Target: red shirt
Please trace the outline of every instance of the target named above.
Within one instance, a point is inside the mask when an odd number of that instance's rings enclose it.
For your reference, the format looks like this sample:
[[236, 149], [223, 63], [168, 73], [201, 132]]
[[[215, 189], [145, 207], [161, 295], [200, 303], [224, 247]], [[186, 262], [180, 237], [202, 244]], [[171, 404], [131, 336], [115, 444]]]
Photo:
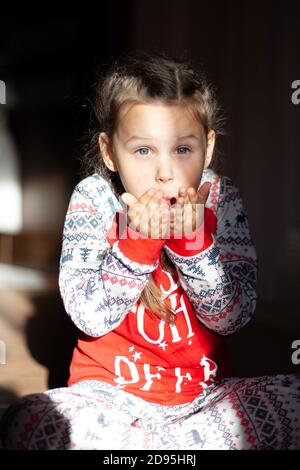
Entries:
[[[224, 364], [223, 338], [208, 328], [197, 319], [191, 304], [179, 280], [177, 271], [167, 272], [163, 270], [159, 259], [158, 267], [152, 274], [154, 281], [163, 293], [165, 304], [176, 310], [176, 321], [174, 325], [168, 324], [151, 314], [138, 300], [134, 308], [130, 310], [120, 325], [105, 335], [95, 338], [82, 333], [73, 354], [70, 370], [69, 386], [83, 380], [99, 380], [104, 381], [146, 400], [166, 405], [174, 405], [190, 402], [217, 378], [224, 375], [224, 370], [220, 370], [219, 363]], [[133, 261], [150, 263], [159, 254], [166, 240], [154, 240], [143, 237], [138, 240], [120, 239], [118, 243], [121, 251]], [[167, 241], [170, 248], [182, 256], [191, 256], [204, 250], [212, 243], [212, 234], [216, 229], [216, 217], [210, 209], [205, 208], [205, 225], [203, 245], [196, 250], [186, 252], [184, 246], [185, 239]], [[111, 246], [118, 238], [119, 213], [106, 235]]]

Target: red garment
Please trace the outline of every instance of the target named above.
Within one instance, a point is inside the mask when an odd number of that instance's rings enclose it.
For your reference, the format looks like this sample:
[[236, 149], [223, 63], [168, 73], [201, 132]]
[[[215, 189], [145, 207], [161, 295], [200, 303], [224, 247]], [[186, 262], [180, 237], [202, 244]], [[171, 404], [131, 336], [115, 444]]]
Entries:
[[[224, 364], [223, 338], [205, 326], [197, 319], [190, 302], [180, 282], [176, 268], [170, 273], [163, 270], [160, 261], [160, 252], [165, 242], [172, 251], [181, 256], [193, 256], [206, 249], [213, 241], [212, 235], [216, 230], [216, 217], [210, 209], [205, 208], [204, 239], [202, 245], [192, 251], [186, 249], [185, 243], [196, 239], [191, 237], [179, 239], [155, 240], [142, 236], [135, 240], [119, 237], [119, 224], [122, 213], [118, 214], [107, 234], [107, 238], [111, 246], [119, 239], [119, 247], [122, 253], [134, 262], [150, 264], [158, 260], [158, 267], [152, 274], [156, 284], [165, 296], [165, 304], [176, 310], [177, 314], [175, 325], [169, 325], [152, 314], [137, 301], [135, 307], [130, 310], [120, 325], [105, 335], [95, 338], [82, 333], [77, 346], [74, 351], [70, 371], [69, 385], [84, 380], [102, 380], [149, 401], [169, 405], [176, 405], [192, 401], [203, 389], [212, 384], [214, 379], [224, 375], [218, 364]], [[125, 230], [132, 234], [138, 234], [125, 225]], [[193, 235], [203, 233], [202, 226]]]

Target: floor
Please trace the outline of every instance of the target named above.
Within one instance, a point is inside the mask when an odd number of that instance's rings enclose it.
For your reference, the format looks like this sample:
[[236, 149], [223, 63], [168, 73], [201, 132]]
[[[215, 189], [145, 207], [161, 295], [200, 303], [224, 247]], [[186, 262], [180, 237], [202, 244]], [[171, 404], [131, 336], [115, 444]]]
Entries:
[[[75, 342], [76, 330], [64, 310], [58, 289], [56, 277], [24, 268], [16, 269], [15, 276], [11, 276], [11, 270], [7, 270], [7, 276], [4, 275], [4, 267], [0, 263], [0, 404], [0, 414], [16, 397], [35, 392], [64, 385], [68, 375], [68, 367]], [[25, 282], [21, 280], [25, 274]]]

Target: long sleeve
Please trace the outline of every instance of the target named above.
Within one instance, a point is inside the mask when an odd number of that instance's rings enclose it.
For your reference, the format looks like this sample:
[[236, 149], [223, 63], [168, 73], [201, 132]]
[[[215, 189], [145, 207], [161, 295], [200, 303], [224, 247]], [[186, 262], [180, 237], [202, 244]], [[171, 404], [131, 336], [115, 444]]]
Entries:
[[198, 254], [195, 249], [191, 255], [183, 247], [183, 241], [168, 240], [164, 247], [168, 255], [175, 265], [182, 285], [195, 311], [198, 320], [214, 331], [222, 335], [228, 335], [234, 333], [248, 322], [254, 313], [256, 305], [257, 262], [255, 249], [251, 238], [247, 215], [239, 191], [230, 178], [224, 176], [215, 178], [205, 210], [216, 217], [216, 230], [211, 229], [213, 224], [205, 224], [203, 247], [198, 248]]
[[59, 285], [60, 291], [66, 311], [79, 329], [88, 335], [96, 337], [102, 336], [117, 327], [138, 300], [149, 278], [151, 272], [155, 270], [158, 264], [158, 258], [164, 240], [135, 240], [117, 239], [113, 242], [109, 241], [107, 236], [115, 214], [118, 203], [110, 188], [103, 178], [96, 176], [91, 176], [80, 182], [73, 191], [64, 223], [62, 247], [60, 262]]

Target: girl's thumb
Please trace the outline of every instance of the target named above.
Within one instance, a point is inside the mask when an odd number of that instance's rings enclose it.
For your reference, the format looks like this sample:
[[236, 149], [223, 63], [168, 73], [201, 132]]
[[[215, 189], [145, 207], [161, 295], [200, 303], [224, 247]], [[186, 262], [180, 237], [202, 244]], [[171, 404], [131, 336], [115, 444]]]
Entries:
[[121, 195], [121, 197], [122, 201], [128, 206], [130, 207], [136, 202], [136, 198], [132, 195], [129, 193], [126, 192]]
[[201, 199], [202, 199], [202, 203], [205, 204], [208, 198], [211, 186], [211, 183], [207, 181], [201, 186], [201, 187], [198, 193]]

